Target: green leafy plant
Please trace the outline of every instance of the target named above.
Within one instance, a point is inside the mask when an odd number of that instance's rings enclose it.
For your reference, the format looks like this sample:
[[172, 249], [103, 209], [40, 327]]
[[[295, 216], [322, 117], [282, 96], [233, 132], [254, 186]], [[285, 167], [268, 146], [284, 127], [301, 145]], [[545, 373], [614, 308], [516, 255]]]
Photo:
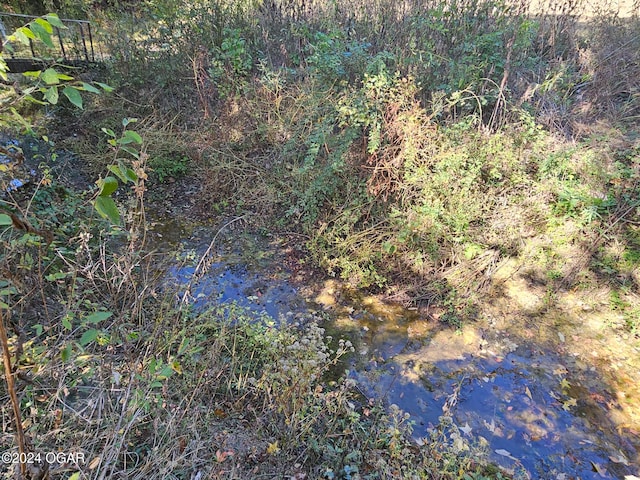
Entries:
[[[112, 195], [118, 188], [119, 184], [118, 179], [124, 184], [131, 183], [134, 191], [140, 199], [144, 194], [144, 182], [146, 178], [143, 168], [146, 158], [146, 154], [138, 150], [138, 146], [142, 145], [142, 138], [136, 131], [126, 129], [129, 124], [137, 122], [136, 118], [126, 118], [122, 120], [123, 133], [119, 138], [112, 129], [103, 128], [103, 132], [110, 137], [108, 141], [114, 150], [114, 163], [106, 167], [114, 176], [107, 176], [97, 181], [98, 189], [94, 204], [95, 209], [103, 218], [107, 219], [114, 225], [120, 225], [120, 213]], [[126, 154], [130, 158], [125, 158]]]
[[[102, 82], [89, 83], [75, 80], [72, 76], [59, 71], [52, 66], [43, 70], [29, 71], [22, 74], [26, 79], [31, 81], [32, 85], [22, 89], [19, 97], [9, 104], [4, 103], [0, 111], [4, 116], [6, 110], [10, 110], [13, 115], [19, 115], [13, 106], [17, 101], [28, 100], [35, 103], [57, 105], [61, 94], [73, 105], [78, 108], [83, 108], [83, 101], [80, 92], [85, 91], [96, 94], [105, 91], [109, 92], [113, 88]], [[39, 41], [52, 48], [53, 44], [52, 36], [54, 28], [61, 29], [67, 28], [56, 14], [49, 14], [38, 18], [19, 28], [12, 34], [3, 39], [3, 48], [0, 57], [0, 77], [7, 83], [9, 71], [7, 64], [4, 58], [5, 52], [14, 53], [14, 48], [11, 43], [19, 43], [28, 46], [34, 41]], [[28, 124], [23, 118], [20, 123]], [[39, 98], [33, 95], [39, 93]]]

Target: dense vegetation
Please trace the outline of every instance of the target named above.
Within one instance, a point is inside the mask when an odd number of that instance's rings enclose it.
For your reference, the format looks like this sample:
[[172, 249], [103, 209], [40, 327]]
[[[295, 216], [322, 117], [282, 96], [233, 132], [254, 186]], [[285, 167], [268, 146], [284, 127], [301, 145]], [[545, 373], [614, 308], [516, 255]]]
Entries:
[[[9, 156], [34, 158], [39, 175], [31, 187], [7, 193], [2, 200], [2, 316], [7, 326], [23, 422], [34, 451], [85, 451], [87, 462], [52, 465], [52, 478], [500, 478], [501, 474], [460, 455], [462, 435], [446, 418], [420, 446], [408, 438], [411, 423], [402, 413], [367, 402], [351, 381], [323, 382], [323, 375], [352, 348], [347, 342], [328, 344], [316, 317], [304, 316], [294, 325], [254, 316], [235, 305], [222, 305], [199, 313], [164, 289], [157, 264], [171, 260], [147, 251], [145, 210], [169, 196], [172, 216], [216, 223], [242, 216], [256, 230], [304, 237], [309, 259], [325, 273], [410, 305], [438, 304], [444, 311], [441, 319], [455, 326], [473, 319], [500, 262], [516, 258], [547, 291], [549, 306], [558, 292], [605, 286], [623, 322], [609, 328], [623, 330], [633, 339], [640, 332], [640, 217], [640, 42], [637, 4], [620, 11], [573, 1], [540, 3], [474, 0], [286, 1], [162, 0], [141, 2], [61, 0], [9, 2], [15, 12], [88, 18], [97, 26], [106, 69], [56, 77], [11, 77], [3, 87], [0, 121], [5, 132], [24, 136], [26, 126], [47, 141], [25, 140], [22, 148], [3, 148]], [[57, 87], [67, 82], [83, 95], [81, 103], [70, 89], [58, 100]], [[5, 428], [0, 439], [3, 450], [13, 444], [13, 431]], [[60, 145], [80, 155], [62, 162]], [[8, 403], [1, 408], [6, 425], [13, 416]], [[182, 195], [192, 191], [194, 207]], [[81, 173], [68, 174], [69, 162]]]

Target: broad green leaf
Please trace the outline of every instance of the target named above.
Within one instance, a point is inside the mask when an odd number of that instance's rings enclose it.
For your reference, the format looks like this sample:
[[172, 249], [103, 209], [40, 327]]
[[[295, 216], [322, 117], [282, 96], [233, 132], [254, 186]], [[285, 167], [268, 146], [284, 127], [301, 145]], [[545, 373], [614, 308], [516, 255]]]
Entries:
[[99, 196], [106, 197], [112, 194], [118, 187], [118, 182], [116, 178], [109, 176], [103, 179], [97, 181], [100, 188]]
[[70, 343], [66, 345], [66, 347], [61, 350], [61, 360], [66, 363], [70, 358], [71, 356], [72, 350], [72, 346]]
[[96, 94], [100, 94], [101, 93], [100, 90], [93, 86], [93, 85], [83, 82], [82, 85], [82, 89], [89, 92]]
[[111, 223], [116, 225], [120, 224], [120, 215], [117, 207], [114, 201], [111, 197], [99, 196], [96, 200], [94, 204], [95, 209], [102, 217], [111, 221]]
[[130, 181], [135, 183], [138, 179], [138, 177], [134, 170], [130, 168], [127, 168], [125, 174], [127, 179]]
[[49, 21], [43, 18], [38, 18], [34, 20], [34, 22], [41, 26], [47, 33], [52, 34], [53, 30], [52, 26], [49, 22]]
[[58, 72], [55, 69], [51, 68], [47, 68], [41, 75], [41, 79], [48, 85], [53, 85], [58, 84], [60, 83], [59, 76]]
[[42, 72], [43, 71], [38, 70], [36, 71], [31, 71], [23, 72], [23, 76], [27, 77], [38, 78], [39, 78]]
[[134, 140], [128, 137], [124, 136], [116, 140], [116, 143], [119, 145], [124, 145], [129, 144], [134, 142]]
[[29, 43], [29, 39], [36, 40], [37, 38], [31, 30], [27, 27], [21, 27], [16, 30], [14, 34], [21, 43], [28, 45]]
[[59, 97], [57, 86], [51, 86], [45, 90], [44, 96], [45, 100], [54, 105], [56, 105], [58, 101]]
[[80, 478], [80, 472], [76, 472], [72, 474], [67, 480], [79, 480]]
[[85, 317], [84, 321], [88, 323], [98, 323], [111, 317], [113, 314], [112, 312], [100, 311], [99, 311], [89, 315], [89, 316]]
[[142, 144], [142, 139], [140, 135], [136, 132], [127, 130], [123, 134], [123, 135], [120, 139], [116, 140], [119, 145], [124, 145], [132, 143]]
[[64, 24], [59, 18], [57, 14], [51, 13], [50, 14], [44, 15], [43, 18], [55, 27], [62, 29], [67, 29], [67, 28]]
[[142, 144], [142, 138], [137, 132], [128, 130], [126, 132], [125, 130], [123, 137], [126, 138], [130, 139], [134, 142], [140, 144]]
[[90, 329], [83, 334], [79, 342], [82, 347], [83, 345], [83, 347], [92, 342], [97, 338], [100, 333], [100, 331], [96, 329]]
[[125, 174], [122, 169], [124, 167], [121, 167], [117, 165], [111, 165], [107, 166], [108, 170], [115, 174], [123, 183], [127, 183], [127, 180]]
[[106, 84], [99, 82], [93, 82], [95, 83], [99, 86], [105, 91], [107, 92], [111, 92], [115, 89], [114, 88]]
[[115, 132], [113, 130], [102, 127], [101, 130], [102, 131], [108, 135], [112, 137], [115, 137]]
[[67, 86], [63, 90], [63, 94], [67, 97], [72, 104], [81, 109], [83, 108], [83, 103], [82, 98], [80, 94], [76, 88]]
[[51, 34], [43, 26], [38, 23], [34, 22], [30, 24], [30, 28], [33, 33], [38, 38], [47, 46], [50, 48], [54, 48], [53, 41], [52, 43]]
[[139, 159], [139, 152], [135, 149], [124, 145], [120, 148], [124, 151], [132, 155], [134, 158]]
[[5, 214], [0, 214], [0, 226], [3, 226], [12, 225], [12, 222], [11, 217]]
[[166, 365], [157, 376], [156, 378], [159, 380], [163, 380], [168, 378], [173, 375], [174, 371], [172, 367], [170, 365]]
[[60, 73], [59, 72], [58, 77], [59, 80], [68, 81], [74, 80], [74, 77], [68, 75], [66, 74]]
[[19, 29], [14, 32], [14, 34], [9, 37], [9, 41], [10, 41], [14, 39], [19, 41], [19, 42], [23, 44], [27, 44], [29, 43], [29, 39], [25, 33], [24, 34], [24, 30], [29, 30], [27, 29]]

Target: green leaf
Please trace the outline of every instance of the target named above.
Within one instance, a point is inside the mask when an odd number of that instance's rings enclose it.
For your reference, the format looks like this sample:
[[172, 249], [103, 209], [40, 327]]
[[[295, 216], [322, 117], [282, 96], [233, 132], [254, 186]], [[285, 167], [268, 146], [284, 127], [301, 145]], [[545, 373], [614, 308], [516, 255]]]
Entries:
[[114, 165], [110, 165], [106, 168], [110, 171], [120, 178], [120, 179], [123, 183], [127, 183], [127, 179], [123, 171], [124, 166]]
[[111, 317], [113, 314], [112, 312], [102, 311], [98, 311], [84, 318], [84, 322], [91, 323], [98, 323]]
[[104, 91], [109, 92], [111, 92], [115, 89], [114, 88], [106, 84], [99, 82], [93, 82], [96, 84], [101, 87]]
[[5, 226], [12, 225], [12, 222], [11, 217], [5, 214], [0, 214], [0, 226]]
[[50, 104], [55, 105], [57, 104], [59, 97], [57, 86], [51, 86], [45, 90], [44, 96], [45, 100], [49, 102]]
[[100, 188], [99, 196], [106, 197], [110, 195], [117, 189], [119, 185], [117, 179], [113, 177], [109, 176], [103, 179], [97, 181]]
[[129, 138], [134, 142], [138, 144], [142, 144], [142, 138], [137, 132], [128, 130], [126, 132], [125, 130], [123, 137], [128, 138]]
[[12, 36], [14, 36], [22, 43], [26, 45], [30, 44], [29, 43], [29, 39], [36, 40], [36, 36], [34, 34], [29, 28], [25, 27], [21, 27], [16, 30]]
[[102, 131], [108, 135], [112, 137], [115, 137], [115, 132], [113, 130], [102, 127], [101, 130]]
[[56, 273], [49, 274], [44, 277], [48, 281], [54, 282], [65, 278], [70, 274], [66, 272], [54, 272]]
[[67, 97], [72, 104], [81, 109], [83, 108], [83, 101], [81, 96], [79, 92], [76, 88], [67, 86], [63, 90], [63, 94]]
[[24, 28], [16, 30], [8, 39], [7, 43], [15, 39], [19, 41], [20, 43], [28, 45], [29, 43], [29, 39], [25, 33], [25, 30], [29, 30]]
[[66, 363], [70, 358], [71, 356], [72, 350], [72, 346], [69, 342], [61, 351], [61, 360]]
[[100, 94], [101, 93], [100, 90], [93, 86], [93, 85], [83, 82], [82, 85], [82, 89], [89, 92], [96, 94]]
[[34, 20], [34, 22], [41, 26], [48, 34], [52, 34], [53, 33], [53, 29], [51, 24], [46, 19], [42, 18], [38, 18]]
[[35, 78], [39, 78], [42, 72], [39, 70], [35, 71], [31, 71], [23, 72], [23, 76], [28, 77]]
[[121, 146], [121, 149], [126, 152], [132, 155], [134, 158], [139, 159], [139, 152], [134, 148], [133, 148], [126, 146]]
[[127, 168], [126, 171], [125, 175], [128, 180], [134, 183], [138, 180], [138, 177], [134, 170], [130, 168]]
[[387, 241], [383, 243], [382, 247], [383, 249], [386, 253], [391, 255], [395, 253], [397, 249], [398, 248], [389, 241]]
[[90, 329], [83, 334], [79, 342], [82, 347], [83, 345], [83, 347], [92, 342], [97, 338], [100, 333], [100, 331], [96, 329]]
[[47, 68], [41, 75], [41, 79], [48, 85], [53, 85], [58, 84], [60, 83], [59, 76], [58, 72], [55, 69], [51, 68]]
[[70, 331], [73, 327], [71, 321], [73, 317], [72, 314], [68, 313], [62, 318], [61, 322], [64, 328]]
[[51, 34], [43, 26], [38, 23], [31, 23], [30, 26], [31, 31], [47, 46], [50, 48], [55, 48], [51, 39]]
[[119, 145], [124, 145], [132, 143], [134, 140], [125, 136], [122, 137], [116, 140], [116, 143]]
[[120, 215], [117, 207], [114, 201], [111, 197], [99, 196], [94, 203], [94, 206], [97, 212], [104, 218], [110, 220], [112, 224], [116, 225], [120, 225]]
[[58, 77], [59, 80], [68, 81], [74, 80], [74, 77], [71, 76], [66, 74], [60, 73], [59, 72]]
[[156, 377], [159, 380], [163, 380], [168, 378], [173, 375], [174, 371], [172, 367], [170, 365], [166, 365]]
[[58, 15], [54, 13], [49, 13], [51, 14], [44, 15], [43, 18], [55, 27], [62, 29], [67, 29], [63, 22], [59, 19]]
[[22, 126], [26, 131], [27, 133], [32, 134], [33, 130], [30, 122], [29, 122], [20, 115], [14, 107], [11, 107], [10, 110], [14, 120], [22, 125]]

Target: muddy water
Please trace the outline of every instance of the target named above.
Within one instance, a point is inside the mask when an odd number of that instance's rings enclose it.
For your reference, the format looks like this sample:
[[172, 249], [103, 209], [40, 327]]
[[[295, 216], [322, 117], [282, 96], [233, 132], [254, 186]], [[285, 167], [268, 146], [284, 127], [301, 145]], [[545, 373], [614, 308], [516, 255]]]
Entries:
[[[409, 310], [348, 291], [334, 280], [300, 283], [286, 266], [286, 253], [278, 242], [233, 231], [217, 240], [209, 253], [205, 270], [196, 266], [218, 232], [205, 228], [190, 230], [165, 225], [156, 229], [158, 245], [181, 250], [182, 262], [171, 268], [169, 276], [177, 281], [181, 295], [188, 294], [197, 307], [216, 301], [233, 301], [259, 312], [265, 312], [274, 317], [291, 317], [307, 312], [326, 312], [328, 333], [348, 338], [356, 345], [356, 352], [346, 366], [364, 394], [398, 406], [412, 416], [416, 441], [428, 435], [446, 410], [467, 443], [520, 478], [565, 479], [635, 478], [640, 475], [638, 434], [640, 429], [632, 410], [637, 403], [623, 403], [636, 393], [637, 382], [629, 381], [627, 391], [604, 377], [595, 354], [588, 358], [578, 345], [571, 345], [572, 329], [559, 327], [566, 319], [559, 310], [557, 320], [549, 321], [549, 314], [537, 320], [541, 325], [529, 325], [534, 316], [513, 315], [512, 319], [493, 318], [489, 312], [478, 322], [456, 331], [441, 324], [433, 312]], [[634, 352], [640, 358], [640, 348]]]

